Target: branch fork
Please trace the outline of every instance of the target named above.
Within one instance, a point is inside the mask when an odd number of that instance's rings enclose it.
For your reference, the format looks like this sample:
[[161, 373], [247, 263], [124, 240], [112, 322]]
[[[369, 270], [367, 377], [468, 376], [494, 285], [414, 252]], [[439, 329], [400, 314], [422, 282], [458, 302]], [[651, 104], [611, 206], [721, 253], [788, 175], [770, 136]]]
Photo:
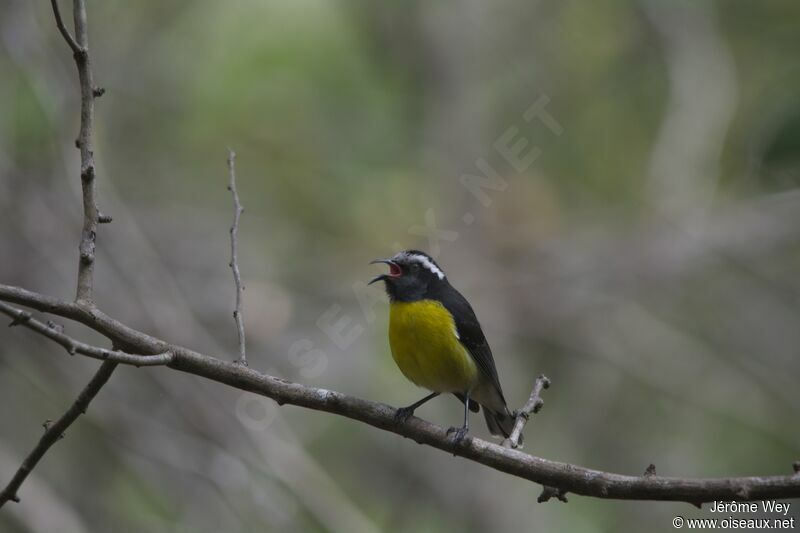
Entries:
[[504, 447], [516, 449], [521, 447], [523, 439], [522, 432], [529, 419], [531, 414], [538, 413], [545, 403], [541, 397], [542, 391], [550, 387], [550, 380], [542, 374], [537, 377], [528, 400], [522, 408], [515, 411], [515, 422], [511, 434], [501, 443]]

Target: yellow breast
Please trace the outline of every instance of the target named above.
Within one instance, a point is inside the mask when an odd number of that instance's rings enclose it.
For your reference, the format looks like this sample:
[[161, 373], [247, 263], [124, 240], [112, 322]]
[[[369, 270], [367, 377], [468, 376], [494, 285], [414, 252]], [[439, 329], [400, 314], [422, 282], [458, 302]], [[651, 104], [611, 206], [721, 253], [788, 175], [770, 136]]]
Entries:
[[393, 302], [390, 307], [389, 339], [393, 358], [404, 375], [416, 385], [438, 392], [464, 392], [472, 389], [477, 383], [479, 375], [475, 362], [458, 340], [455, 323], [451, 315], [441, 303], [433, 300], [423, 300], [414, 302]]

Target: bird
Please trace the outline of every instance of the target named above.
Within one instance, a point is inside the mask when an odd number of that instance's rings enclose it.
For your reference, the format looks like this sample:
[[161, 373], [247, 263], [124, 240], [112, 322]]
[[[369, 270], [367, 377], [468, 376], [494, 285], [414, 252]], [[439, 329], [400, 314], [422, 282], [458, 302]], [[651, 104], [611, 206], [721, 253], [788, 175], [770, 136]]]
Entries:
[[448, 428], [447, 435], [453, 434], [456, 444], [465, 438], [469, 430], [469, 411], [478, 412], [482, 406], [485, 420], [491, 435], [508, 438], [515, 420], [506, 403], [491, 350], [475, 313], [466, 298], [450, 284], [443, 270], [430, 255], [418, 250], [410, 249], [398, 253], [390, 258], [373, 260], [370, 264], [382, 263], [388, 265], [390, 272], [374, 277], [368, 284], [383, 281], [390, 303], [388, 336], [392, 357], [404, 376], [417, 386], [427, 389], [432, 392], [418, 401], [396, 411], [395, 420], [399, 423], [405, 422], [419, 406], [444, 393], [453, 393], [464, 405], [463, 426]]

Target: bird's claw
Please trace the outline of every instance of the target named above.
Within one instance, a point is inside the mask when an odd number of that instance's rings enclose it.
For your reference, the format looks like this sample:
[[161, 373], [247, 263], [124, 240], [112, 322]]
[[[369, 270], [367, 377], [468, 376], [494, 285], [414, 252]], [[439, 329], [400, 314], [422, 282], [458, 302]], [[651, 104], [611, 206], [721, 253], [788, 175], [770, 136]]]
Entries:
[[414, 409], [406, 407], [402, 407], [397, 409], [394, 417], [395, 423], [400, 424], [405, 422], [409, 418], [413, 415]]
[[449, 435], [453, 433], [453, 444], [458, 445], [467, 435], [468, 431], [468, 427], [449, 427], [446, 433]]

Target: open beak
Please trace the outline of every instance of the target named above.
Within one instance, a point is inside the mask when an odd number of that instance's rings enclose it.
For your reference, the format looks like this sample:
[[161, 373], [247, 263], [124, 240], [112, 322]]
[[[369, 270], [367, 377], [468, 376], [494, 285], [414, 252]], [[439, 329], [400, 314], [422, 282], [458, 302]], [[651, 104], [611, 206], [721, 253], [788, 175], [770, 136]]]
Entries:
[[399, 266], [395, 263], [389, 259], [377, 259], [370, 262], [372, 264], [383, 263], [389, 265], [390, 269], [389, 274], [382, 274], [377, 276], [368, 282], [368, 286], [378, 281], [385, 280], [392, 277], [397, 277], [401, 275], [401, 270]]

